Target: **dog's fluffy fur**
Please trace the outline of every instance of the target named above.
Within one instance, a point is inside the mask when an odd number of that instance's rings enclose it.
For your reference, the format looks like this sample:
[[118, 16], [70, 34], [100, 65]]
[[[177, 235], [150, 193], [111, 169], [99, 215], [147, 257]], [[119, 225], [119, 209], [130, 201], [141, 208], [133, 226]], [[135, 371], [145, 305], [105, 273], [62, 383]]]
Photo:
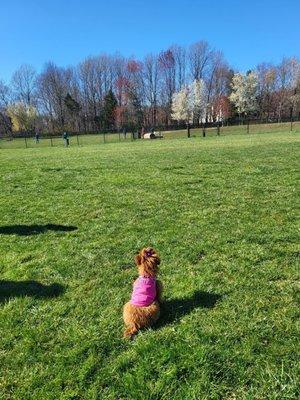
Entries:
[[[161, 282], [157, 280], [156, 283], [156, 298], [153, 303], [146, 307], [139, 307], [128, 302], [124, 306], [123, 313], [123, 317], [125, 325], [124, 337], [132, 337], [142, 328], [151, 326], [158, 320], [160, 313], [160, 304], [162, 300], [162, 286]], [[139, 275], [147, 277], [156, 277], [158, 272], [158, 268], [160, 264], [160, 258], [153, 248], [148, 247], [141, 250], [135, 258], [135, 262], [138, 268]], [[147, 256], [148, 253], [151, 252], [151, 256]]]

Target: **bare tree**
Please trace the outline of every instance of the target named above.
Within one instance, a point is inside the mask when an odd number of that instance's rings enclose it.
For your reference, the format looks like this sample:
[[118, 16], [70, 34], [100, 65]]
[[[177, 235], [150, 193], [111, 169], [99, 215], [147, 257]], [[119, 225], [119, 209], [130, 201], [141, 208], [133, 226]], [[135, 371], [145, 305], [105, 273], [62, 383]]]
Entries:
[[98, 77], [99, 68], [101, 65], [98, 59], [94, 57], [89, 57], [79, 64], [78, 69], [79, 86], [80, 86], [82, 101], [84, 117], [85, 117], [85, 125], [88, 124], [87, 128], [94, 130], [97, 122], [97, 117], [100, 113], [100, 103], [102, 92], [102, 88], [101, 81], [99, 84], [99, 80], [101, 80], [101, 73]]
[[171, 46], [171, 50], [173, 54], [175, 62], [175, 67], [176, 91], [180, 91], [185, 85], [187, 83], [186, 78], [186, 51], [184, 47], [176, 45]]
[[210, 59], [208, 63], [206, 69], [206, 75], [205, 79], [207, 90], [207, 103], [208, 107], [207, 114], [207, 119], [215, 120], [216, 114], [214, 108], [214, 104], [218, 103], [220, 99], [225, 97], [229, 95], [229, 89], [230, 81], [231, 77], [229, 68], [226, 62], [222, 53], [217, 51], [212, 51], [210, 54]]
[[275, 113], [274, 106], [274, 94], [276, 90], [276, 68], [272, 64], [268, 63], [261, 63], [256, 67], [256, 72], [258, 79], [258, 109], [261, 120], [264, 117], [268, 119], [273, 115], [273, 117]]
[[293, 106], [291, 98], [295, 89], [295, 75], [299, 68], [299, 63], [297, 59], [293, 57], [294, 58], [283, 58], [282, 62], [278, 65], [276, 69], [277, 75], [277, 87], [278, 85], [277, 94], [278, 92], [277, 101], [277, 115], [279, 122], [284, 114], [293, 114]]
[[165, 124], [168, 125], [171, 120], [171, 115], [172, 97], [176, 90], [176, 75], [175, 60], [174, 55], [171, 49], [169, 49], [160, 53], [158, 59], [160, 72], [162, 78], [161, 83], [161, 87], [160, 96], [162, 108], [164, 109], [165, 115]]
[[0, 109], [3, 108], [7, 107], [11, 99], [11, 91], [9, 87], [1, 80], [0, 81]]
[[35, 102], [35, 98], [36, 82], [37, 74], [35, 70], [32, 66], [26, 64], [22, 64], [13, 74], [11, 83], [13, 88], [16, 100], [21, 101], [25, 104], [29, 106], [33, 105]]
[[46, 64], [38, 80], [38, 90], [40, 103], [42, 112], [46, 112], [50, 117], [52, 128], [53, 129], [63, 130], [66, 118], [66, 107], [64, 101], [70, 89], [70, 82], [72, 78], [72, 70], [58, 67], [52, 62]]
[[94, 130], [101, 128], [101, 116], [104, 96], [115, 87], [117, 81], [126, 75], [126, 60], [121, 56], [117, 54], [114, 56], [109, 56], [105, 54], [102, 54], [96, 57], [89, 57], [79, 64], [77, 68], [78, 74], [78, 81], [80, 90], [82, 107], [82, 114], [86, 128]]
[[206, 41], [200, 41], [193, 44], [189, 47], [188, 54], [189, 69], [192, 81], [197, 80], [203, 79], [205, 76], [206, 69], [208, 66], [212, 56], [212, 51], [209, 45]]
[[157, 112], [159, 83], [160, 77], [159, 71], [158, 56], [150, 54], [145, 57], [144, 62], [143, 76], [144, 82], [145, 94], [146, 102], [149, 106], [150, 115], [150, 119], [149, 123], [153, 126], [156, 126], [157, 122]]
[[5, 135], [11, 134], [12, 132], [12, 123], [10, 118], [7, 114], [6, 110], [11, 98], [11, 92], [9, 87], [1, 80], [0, 81], [0, 135], [4, 134]]
[[127, 63], [127, 71], [129, 82], [127, 89], [127, 94], [128, 104], [127, 106], [130, 119], [133, 127], [139, 129], [141, 128], [144, 122], [144, 108], [143, 110], [144, 102], [144, 98], [145, 94], [143, 76], [143, 64], [135, 59], [130, 59]]

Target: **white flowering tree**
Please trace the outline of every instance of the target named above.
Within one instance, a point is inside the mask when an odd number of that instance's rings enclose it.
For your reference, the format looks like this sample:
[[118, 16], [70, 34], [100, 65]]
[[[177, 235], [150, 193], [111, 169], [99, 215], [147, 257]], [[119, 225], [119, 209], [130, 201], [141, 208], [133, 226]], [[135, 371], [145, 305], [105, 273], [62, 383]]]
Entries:
[[247, 74], [238, 73], [233, 76], [232, 83], [232, 88], [233, 90], [230, 96], [230, 99], [234, 104], [239, 114], [242, 115], [248, 116], [249, 114], [257, 109], [258, 78], [254, 71]]
[[203, 80], [199, 80], [194, 80], [192, 84], [189, 87], [189, 94], [190, 104], [192, 111], [193, 122], [194, 121], [198, 122], [197, 123], [204, 118], [205, 118], [206, 114], [207, 102], [207, 91], [206, 86]]
[[188, 89], [189, 88], [185, 87], [184, 88], [180, 90], [180, 91], [173, 94], [172, 99], [172, 117], [174, 120], [187, 122], [190, 120], [191, 116], [191, 110], [190, 106]]
[[198, 123], [200, 119], [205, 117], [206, 109], [206, 101], [207, 97], [206, 88], [205, 84], [203, 80], [194, 80], [190, 85], [183, 88], [178, 92], [174, 93], [172, 99], [172, 119], [179, 121], [184, 121], [187, 125], [188, 133], [188, 137], [190, 137], [189, 124], [196, 120]]

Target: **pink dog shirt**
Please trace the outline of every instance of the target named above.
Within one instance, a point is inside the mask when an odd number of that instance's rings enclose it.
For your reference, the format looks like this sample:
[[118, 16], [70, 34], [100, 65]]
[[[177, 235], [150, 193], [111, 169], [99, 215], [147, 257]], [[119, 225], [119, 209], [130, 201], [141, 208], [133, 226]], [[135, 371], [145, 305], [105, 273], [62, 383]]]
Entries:
[[131, 300], [131, 304], [132, 304], [139, 307], [146, 307], [153, 303], [156, 297], [156, 278], [150, 277], [143, 277], [141, 276], [134, 282], [133, 289]]

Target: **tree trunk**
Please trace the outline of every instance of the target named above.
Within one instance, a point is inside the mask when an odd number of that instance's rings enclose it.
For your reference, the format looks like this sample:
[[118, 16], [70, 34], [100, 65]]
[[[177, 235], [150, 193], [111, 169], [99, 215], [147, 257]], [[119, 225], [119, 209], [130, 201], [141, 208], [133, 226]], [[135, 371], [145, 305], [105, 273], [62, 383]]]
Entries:
[[187, 137], [190, 138], [190, 125], [191, 124], [187, 123]]

